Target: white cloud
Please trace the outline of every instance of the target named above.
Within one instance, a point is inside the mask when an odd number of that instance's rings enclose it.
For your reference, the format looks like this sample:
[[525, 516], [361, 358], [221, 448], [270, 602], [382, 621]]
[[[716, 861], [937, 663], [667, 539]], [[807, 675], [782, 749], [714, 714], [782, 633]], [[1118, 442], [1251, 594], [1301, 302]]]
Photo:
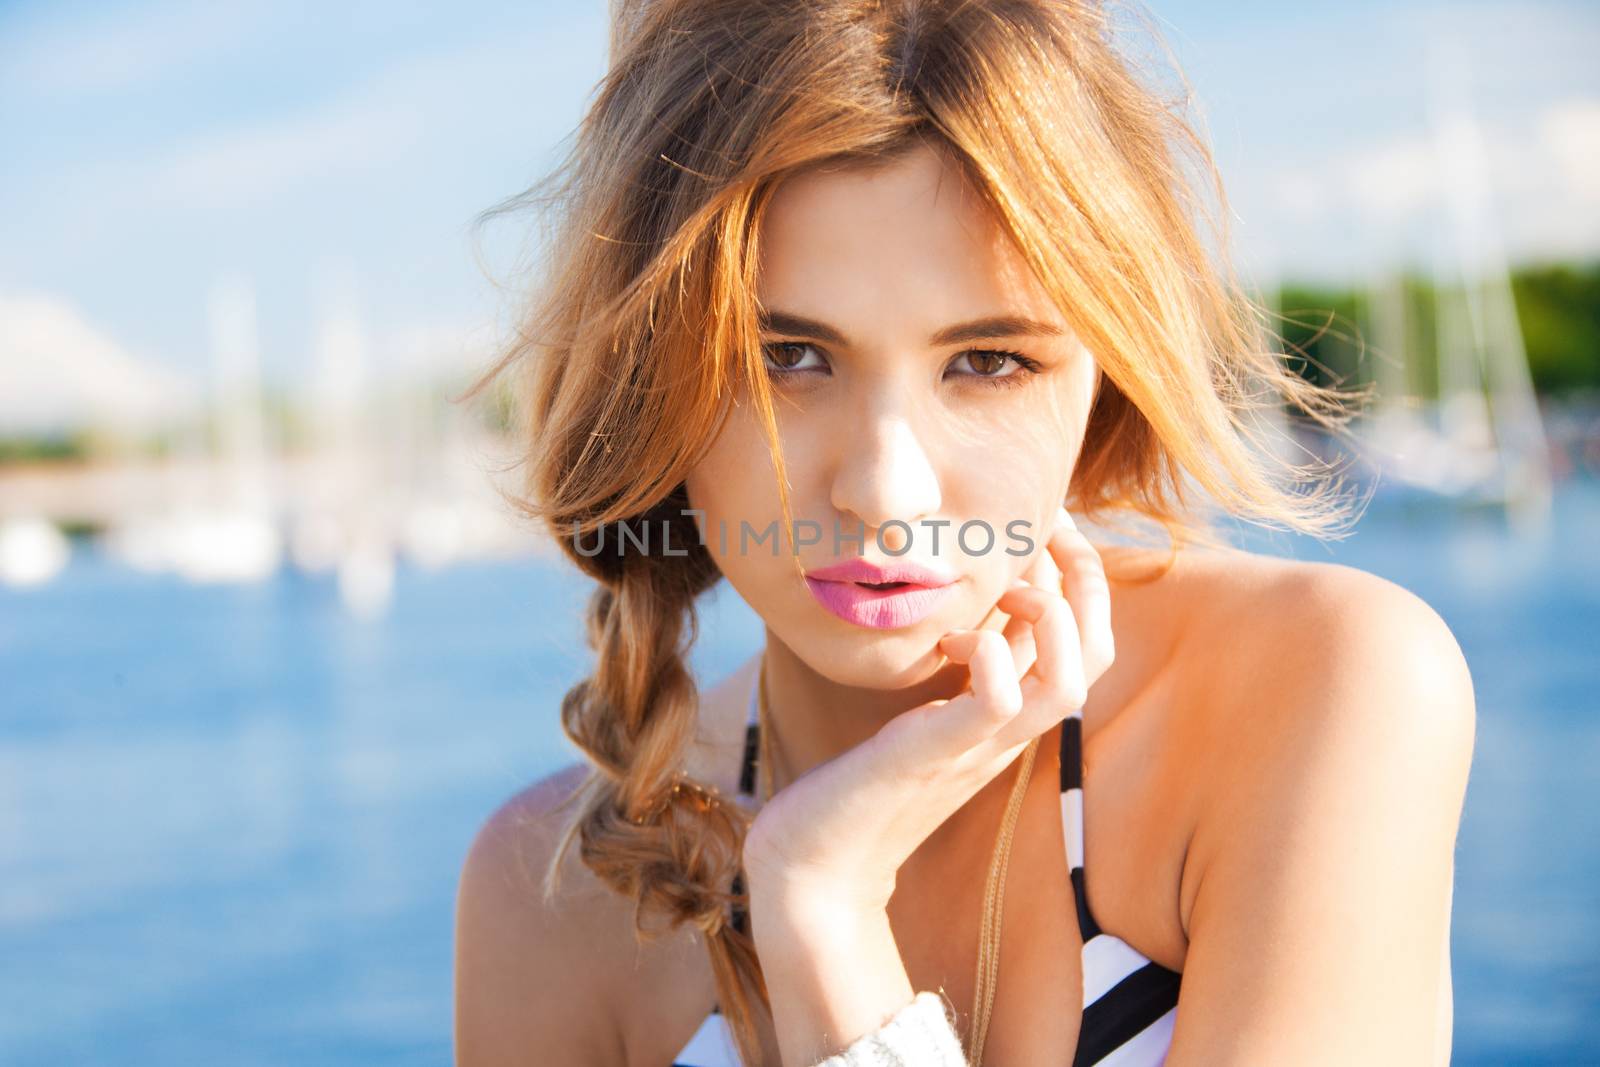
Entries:
[[1546, 110], [1537, 121], [1538, 134], [1544, 151], [1560, 169], [1566, 183], [1568, 193], [1575, 199], [1592, 202], [1600, 200], [1600, 99], [1579, 99], [1560, 103]]
[[66, 300], [40, 292], [0, 295], [0, 430], [23, 431], [102, 424], [132, 428], [149, 427], [194, 405], [200, 392], [194, 382], [137, 357], [86, 319]]
[[1353, 203], [1376, 221], [1408, 215], [1436, 200], [1438, 195], [1438, 171], [1431, 143], [1422, 137], [1408, 137], [1389, 141], [1351, 155], [1341, 168], [1344, 187]]
[[[1420, 128], [1365, 145], [1331, 150], [1321, 159], [1278, 164], [1254, 190], [1262, 216], [1256, 228], [1276, 233], [1275, 257], [1287, 243], [1290, 261], [1311, 262], [1310, 245], [1324, 255], [1347, 246], [1354, 257], [1406, 256], [1415, 262], [1428, 262], [1436, 255], [1498, 258], [1501, 248], [1510, 259], [1594, 255], [1600, 246], [1600, 97], [1581, 96], [1551, 101], [1520, 118], [1477, 119], [1475, 130], [1459, 109], [1441, 117], [1443, 132]], [[1253, 240], [1261, 256], [1265, 237]]]

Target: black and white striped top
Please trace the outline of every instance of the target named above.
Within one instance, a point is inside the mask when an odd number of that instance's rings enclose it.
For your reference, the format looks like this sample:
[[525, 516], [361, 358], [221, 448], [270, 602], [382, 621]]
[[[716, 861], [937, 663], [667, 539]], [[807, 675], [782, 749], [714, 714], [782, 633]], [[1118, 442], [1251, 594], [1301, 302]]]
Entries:
[[[1075, 711], [1062, 721], [1060, 740], [1060, 801], [1067, 857], [1081, 935], [1084, 990], [1083, 1016], [1078, 1045], [1071, 1067], [1099, 1064], [1108, 1067], [1152, 1067], [1164, 1063], [1174, 1027], [1181, 974], [1150, 960], [1121, 939], [1100, 929], [1089, 908], [1084, 868], [1082, 712]], [[715, 1006], [702, 1025], [674, 1059], [672, 1067], [741, 1067], [732, 1036], [720, 1011]], [[753, 799], [758, 745], [758, 692], [751, 691], [740, 785], [740, 793]], [[734, 920], [741, 930], [744, 916], [736, 910]]]

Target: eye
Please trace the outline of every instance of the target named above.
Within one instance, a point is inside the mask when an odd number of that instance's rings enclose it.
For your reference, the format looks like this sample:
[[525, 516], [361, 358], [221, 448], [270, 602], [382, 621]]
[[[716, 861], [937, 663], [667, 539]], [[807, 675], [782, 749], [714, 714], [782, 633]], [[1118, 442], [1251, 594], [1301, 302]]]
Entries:
[[975, 383], [990, 388], [1009, 388], [1022, 385], [1039, 372], [1041, 364], [1019, 353], [1003, 350], [970, 350], [960, 354], [951, 365], [952, 369], [964, 363], [975, 369], [974, 373], [958, 374], [954, 376], [975, 379]]
[[[820, 355], [814, 345], [802, 342], [773, 342], [762, 345], [762, 349], [768, 371], [775, 378], [803, 374], [820, 369], [826, 369], [827, 364], [820, 361]], [[816, 355], [821, 367], [804, 365], [808, 353]]]
[[[1019, 353], [1006, 350], [969, 350], [959, 354], [950, 366], [954, 368], [964, 363], [971, 369], [967, 372], [954, 372], [946, 376], [969, 379], [981, 388], [1009, 388], [1023, 385], [1041, 370], [1041, 364]], [[805, 342], [769, 342], [762, 346], [764, 361], [770, 376], [776, 380], [797, 379], [819, 372], [826, 373], [829, 367], [816, 345]]]

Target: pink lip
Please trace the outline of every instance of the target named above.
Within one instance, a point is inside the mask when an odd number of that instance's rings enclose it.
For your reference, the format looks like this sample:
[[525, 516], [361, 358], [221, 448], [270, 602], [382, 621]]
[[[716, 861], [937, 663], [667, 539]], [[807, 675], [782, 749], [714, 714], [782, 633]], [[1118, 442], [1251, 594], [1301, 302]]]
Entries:
[[[873, 629], [896, 629], [915, 624], [932, 614], [954, 590], [955, 579], [943, 573], [908, 562], [891, 561], [878, 565], [859, 558], [810, 571], [805, 575], [808, 588], [823, 607], [848, 622]], [[896, 582], [909, 583], [880, 591], [858, 583]]]
[[926, 587], [938, 587], [951, 584], [956, 580], [954, 576], [910, 561], [890, 560], [880, 563], [875, 563], [862, 558], [853, 558], [839, 563], [806, 571], [807, 577], [821, 581], [840, 582], [869, 582], [874, 583], [907, 582]]

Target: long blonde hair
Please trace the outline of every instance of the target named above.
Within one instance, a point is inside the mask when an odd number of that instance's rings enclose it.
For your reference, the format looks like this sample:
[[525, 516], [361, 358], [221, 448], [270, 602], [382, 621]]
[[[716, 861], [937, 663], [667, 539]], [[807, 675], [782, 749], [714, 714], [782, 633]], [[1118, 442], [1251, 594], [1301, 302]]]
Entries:
[[[575, 841], [583, 863], [603, 882], [634, 902], [636, 934], [649, 938], [648, 916], [693, 923], [705, 936], [720, 1003], [747, 1063], [760, 1059], [753, 998], [770, 1008], [751, 938], [728, 922], [748, 812], [708, 800], [681, 771], [699, 697], [685, 660], [696, 631], [695, 599], [721, 576], [687, 518], [684, 479], [713, 439], [735, 389], [747, 387], [773, 453], [786, 523], [790, 504], [758, 334], [757, 243], [764, 211], [782, 180], [816, 165], [880, 165], [919, 143], [939, 148], [961, 168], [1104, 372], [1066, 503], [1091, 520], [1140, 515], [1165, 527], [1174, 541], [1217, 541], [1195, 497], [1251, 522], [1318, 535], [1336, 535], [1349, 505], [1327, 463], [1292, 464], [1274, 449], [1266, 416], [1285, 408], [1338, 432], [1358, 394], [1318, 386], [1289, 370], [1227, 261], [1227, 204], [1209, 152], [1183, 113], [1185, 103], [1141, 82], [1119, 50], [1108, 9], [1080, 0], [614, 0], [613, 59], [562, 162], [544, 182], [486, 212], [484, 220], [527, 206], [555, 208], [539, 279], [516, 336], [468, 395], [512, 369], [525, 480], [518, 507], [545, 526], [575, 564], [598, 582], [586, 618], [595, 671], [564, 695], [561, 726], [591, 763], [544, 885], [553, 894], [562, 857]], [[675, 551], [628, 552], [653, 532]]]

